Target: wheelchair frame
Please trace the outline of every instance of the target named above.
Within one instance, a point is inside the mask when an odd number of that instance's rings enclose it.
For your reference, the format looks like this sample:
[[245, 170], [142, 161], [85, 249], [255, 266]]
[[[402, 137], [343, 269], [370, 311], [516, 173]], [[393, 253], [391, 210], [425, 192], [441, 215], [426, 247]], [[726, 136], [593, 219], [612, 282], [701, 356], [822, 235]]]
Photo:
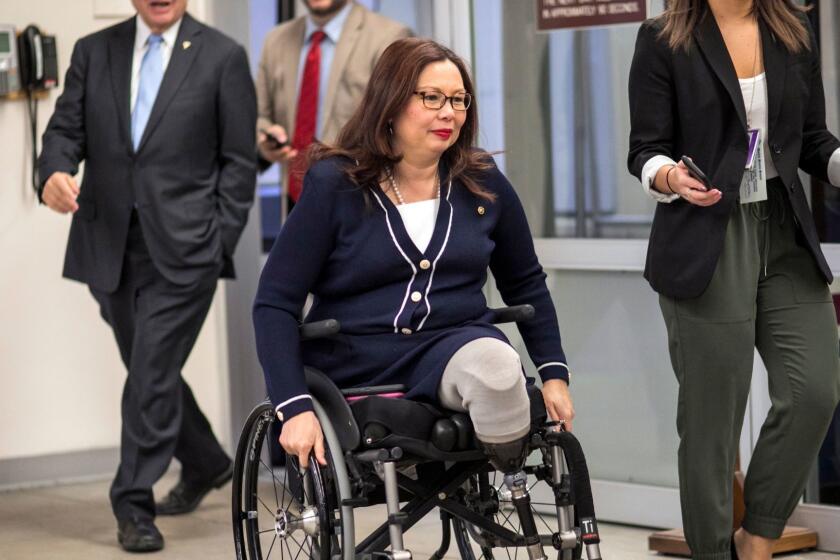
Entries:
[[[464, 546], [471, 546], [466, 523], [491, 539], [491, 547], [524, 547], [535, 557], [524, 536], [502, 526], [480, 509], [472, 508], [464, 500], [464, 487], [469, 481], [495, 470], [479, 450], [458, 453], [464, 459], [448, 462], [433, 480], [415, 480], [397, 471], [397, 464], [410, 458], [413, 463], [439, 462], [439, 459], [406, 454], [400, 446], [348, 449], [347, 438], [338, 432], [320, 398], [325, 395], [323, 388], [320, 395], [313, 391], [312, 398], [316, 415], [321, 424], [327, 449], [331, 456], [337, 494], [336, 509], [340, 509], [341, 556], [330, 555], [335, 560], [411, 559], [413, 555], [404, 547], [403, 534], [435, 508], [439, 508], [442, 530], [441, 543], [431, 559], [440, 560], [450, 547], [453, 527], [462, 534], [455, 533], [459, 549], [464, 554]], [[584, 545], [590, 560], [600, 560], [599, 539], [585, 462], [577, 440], [557, 423], [549, 423], [545, 426], [531, 427], [531, 453], [538, 449], [550, 456], [550, 466], [530, 467], [531, 473], [552, 486], [559, 529], [550, 535], [540, 535], [539, 546], [556, 549], [560, 560], [573, 560], [581, 557]], [[248, 560], [244, 545], [244, 526], [254, 513], [242, 508], [243, 480], [248, 459], [253, 463], [262, 449], [257, 447], [260, 430], [268, 430], [275, 417], [271, 402], [265, 401], [256, 407], [250, 415], [239, 441], [235, 458], [232, 510], [236, 551], [238, 560]], [[362, 474], [365, 464], [379, 473], [384, 488], [387, 519], [359, 543], [355, 542], [354, 508], [383, 503], [375, 498], [371, 502]], [[341, 329], [335, 320], [301, 325], [301, 337], [307, 339], [334, 335]], [[531, 305], [497, 310], [495, 323], [526, 320], [534, 315]], [[336, 400], [335, 390], [324, 398]], [[378, 389], [374, 387], [366, 390], [376, 395]], [[339, 417], [338, 422], [348, 422], [347, 418]], [[407, 503], [400, 509], [400, 500]], [[261, 436], [270, 437], [270, 432]]]

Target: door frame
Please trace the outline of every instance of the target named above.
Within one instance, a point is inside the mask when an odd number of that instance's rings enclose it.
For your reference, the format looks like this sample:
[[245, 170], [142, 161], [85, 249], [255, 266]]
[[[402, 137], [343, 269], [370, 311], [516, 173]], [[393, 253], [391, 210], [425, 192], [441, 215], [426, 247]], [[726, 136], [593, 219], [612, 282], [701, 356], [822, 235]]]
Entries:
[[[600, 272], [605, 274], [628, 273], [642, 275], [648, 244], [647, 240], [631, 239], [611, 239], [539, 238], [534, 240], [536, 253], [541, 264], [546, 271], [586, 272]], [[592, 491], [599, 520], [655, 528], [681, 527], [682, 523], [678, 488], [598, 479], [592, 479]], [[538, 495], [538, 501], [545, 501], [552, 497]], [[673, 423], [674, 418], [662, 418], [663, 422]], [[618, 462], [622, 457], [615, 457]]]

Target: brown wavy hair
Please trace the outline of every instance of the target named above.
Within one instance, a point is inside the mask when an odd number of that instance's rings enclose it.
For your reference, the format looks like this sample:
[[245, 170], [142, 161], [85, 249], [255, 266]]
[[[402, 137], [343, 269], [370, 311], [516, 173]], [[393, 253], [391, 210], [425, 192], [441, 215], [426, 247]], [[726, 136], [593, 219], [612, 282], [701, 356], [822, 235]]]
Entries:
[[[809, 33], [799, 16], [811, 8], [798, 5], [792, 0], [753, 0], [752, 15], [765, 22], [773, 33], [785, 46], [790, 53], [798, 53], [811, 48]], [[682, 49], [688, 51], [692, 42], [693, 33], [704, 17], [711, 17], [711, 11], [707, 0], [668, 0], [666, 11], [659, 17], [664, 24], [659, 36], [665, 39], [673, 50]]]
[[402, 155], [396, 152], [391, 141], [390, 122], [399, 116], [413, 96], [421, 72], [431, 63], [449, 60], [459, 69], [466, 92], [472, 96], [472, 102], [467, 110], [466, 118], [455, 143], [444, 152], [441, 158], [448, 167], [449, 179], [458, 180], [475, 195], [491, 201], [495, 199], [495, 195], [481, 187], [479, 179], [483, 172], [494, 167], [488, 153], [473, 148], [478, 130], [478, 113], [474, 86], [465, 62], [451, 50], [429, 39], [406, 38], [394, 42], [384, 51], [375, 66], [359, 106], [339, 134], [333, 145], [315, 143], [308, 152], [309, 161], [313, 162], [336, 156], [343, 156], [358, 163], [354, 166], [348, 165], [345, 171], [352, 181], [363, 189], [378, 189], [388, 170], [401, 161]]

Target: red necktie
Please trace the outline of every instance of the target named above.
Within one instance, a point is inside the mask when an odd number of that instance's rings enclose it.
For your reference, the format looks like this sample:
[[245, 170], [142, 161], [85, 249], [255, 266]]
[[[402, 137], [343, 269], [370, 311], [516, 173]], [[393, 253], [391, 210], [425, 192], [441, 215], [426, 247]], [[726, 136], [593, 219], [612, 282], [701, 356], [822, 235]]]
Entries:
[[292, 147], [300, 153], [291, 163], [289, 175], [289, 185], [288, 192], [294, 202], [299, 199], [302, 188], [302, 181], [306, 168], [306, 161], [305, 152], [314, 139], [317, 121], [321, 54], [320, 44], [326, 35], [323, 31], [318, 30], [311, 35], [311, 44], [307, 54], [299, 93]]

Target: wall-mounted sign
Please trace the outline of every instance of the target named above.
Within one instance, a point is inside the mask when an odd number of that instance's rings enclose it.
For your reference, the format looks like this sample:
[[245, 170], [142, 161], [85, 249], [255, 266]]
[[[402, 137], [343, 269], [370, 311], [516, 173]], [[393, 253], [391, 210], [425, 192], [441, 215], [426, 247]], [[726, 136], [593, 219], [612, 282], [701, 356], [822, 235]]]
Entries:
[[642, 22], [648, 17], [647, 0], [536, 0], [537, 12], [537, 30], [544, 31], [559, 29], [580, 28]]

